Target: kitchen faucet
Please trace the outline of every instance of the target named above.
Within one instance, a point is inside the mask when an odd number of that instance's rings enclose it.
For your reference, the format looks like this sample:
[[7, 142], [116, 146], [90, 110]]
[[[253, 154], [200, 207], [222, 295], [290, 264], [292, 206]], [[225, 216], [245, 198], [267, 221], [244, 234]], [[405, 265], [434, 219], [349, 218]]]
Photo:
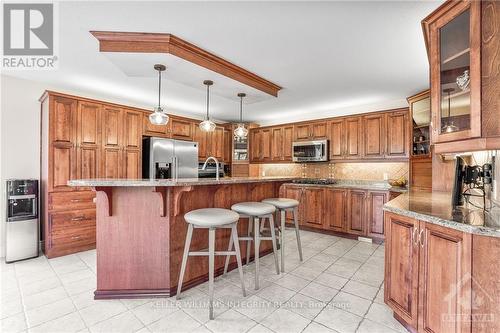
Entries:
[[216, 166], [216, 180], [219, 181], [219, 163], [217, 159], [218, 158], [212, 157], [214, 156], [209, 156], [206, 160], [202, 168], [202, 170], [205, 170], [207, 166], [208, 162], [208, 161], [212, 159], [215, 162]]

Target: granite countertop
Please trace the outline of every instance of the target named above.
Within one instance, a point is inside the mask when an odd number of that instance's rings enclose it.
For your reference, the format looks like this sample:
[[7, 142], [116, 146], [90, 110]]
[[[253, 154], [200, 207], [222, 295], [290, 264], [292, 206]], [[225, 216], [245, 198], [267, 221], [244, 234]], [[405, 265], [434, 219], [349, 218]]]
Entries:
[[469, 208], [463, 207], [452, 209], [451, 200], [451, 194], [446, 192], [429, 191], [425, 192], [410, 191], [395, 198], [384, 205], [384, 210], [408, 217], [474, 234], [498, 237], [500, 237], [500, 215], [497, 208], [489, 212], [485, 212], [481, 209], [473, 207]]
[[375, 181], [353, 180], [336, 180], [336, 184], [311, 184], [291, 183], [287, 183], [287, 185], [305, 186], [317, 187], [342, 188], [347, 188], [367, 190], [382, 191], [389, 191], [403, 193], [409, 192], [407, 187], [392, 186], [385, 182]]
[[294, 177], [225, 177], [218, 180], [218, 181], [212, 178], [185, 178], [176, 180], [162, 179], [88, 179], [72, 180], [68, 181], [68, 185], [76, 187], [84, 186], [97, 187], [95, 186], [112, 187], [128, 187], [167, 186], [167, 187], [182, 186], [216, 185], [250, 183], [273, 182], [278, 181], [286, 182], [291, 181], [298, 178]]

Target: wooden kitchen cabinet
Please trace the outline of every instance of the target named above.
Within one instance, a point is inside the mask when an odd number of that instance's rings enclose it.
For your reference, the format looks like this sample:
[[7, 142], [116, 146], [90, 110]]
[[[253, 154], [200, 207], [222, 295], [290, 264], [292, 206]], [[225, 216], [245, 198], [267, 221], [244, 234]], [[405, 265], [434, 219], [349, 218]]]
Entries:
[[177, 117], [170, 117], [169, 123], [167, 124], [168, 126], [169, 137], [173, 139], [183, 140], [188, 141], [193, 141], [194, 133], [194, 128], [195, 124], [191, 120]]
[[418, 318], [419, 254], [420, 245], [418, 243], [419, 221], [410, 218], [389, 213], [385, 213], [385, 257], [384, 302], [400, 317], [407, 323], [413, 327], [417, 328]]
[[209, 156], [213, 156], [219, 160], [220, 161], [222, 161], [224, 157], [224, 128], [219, 126], [218, 125], [214, 131], [209, 133], [208, 138]]
[[282, 160], [285, 161], [292, 161], [292, 154], [293, 132], [293, 126], [289, 125], [291, 126], [283, 126], [282, 129], [282, 156], [283, 156]]
[[[500, 2], [488, 0], [480, 1], [461, 0], [463, 1], [446, 1], [422, 21], [422, 25], [430, 64], [430, 83], [432, 126], [432, 143], [436, 154], [500, 149], [500, 129], [498, 99], [500, 92], [498, 64], [498, 50], [500, 46]], [[457, 84], [457, 80], [463, 82], [468, 84]]]
[[330, 159], [335, 160], [340, 159], [344, 159], [346, 150], [345, 148], [346, 144], [345, 139], [346, 138], [345, 133], [345, 119], [337, 119], [329, 122], [329, 139]]
[[203, 131], [198, 127], [200, 126], [195, 126], [194, 129], [194, 134], [193, 141], [197, 142], [198, 144], [198, 156], [199, 160], [204, 160], [209, 156], [208, 153], [208, 143], [209, 145], [207, 132]]
[[327, 138], [327, 125], [326, 121], [314, 121], [316, 122], [311, 122], [300, 124], [294, 125], [295, 141], [323, 140]]
[[347, 222], [346, 224], [347, 213], [347, 196], [348, 190], [344, 189], [339, 189], [329, 188], [325, 190], [325, 199], [324, 201], [327, 208], [326, 213], [324, 217], [324, 227], [327, 229], [340, 232], [346, 232]]
[[324, 200], [325, 196], [325, 191], [324, 187], [304, 187], [303, 192], [303, 200], [304, 204], [303, 215], [303, 224], [309, 227], [323, 229], [323, 223], [325, 210], [327, 207]]
[[[303, 224], [302, 214], [303, 214], [304, 207], [303, 192], [303, 188], [299, 186], [289, 185], [285, 185], [284, 188], [284, 197], [286, 198], [293, 199], [299, 201], [298, 212], [298, 214], [297, 218], [299, 222], [299, 224]], [[286, 212], [286, 219], [287, 223], [294, 223], [293, 214], [292, 212]]]
[[347, 219], [347, 232], [352, 234], [361, 235], [366, 235], [367, 226], [366, 225], [366, 204], [367, 192], [363, 190], [349, 190], [348, 195], [348, 201], [347, 210], [348, 214]]
[[[322, 186], [304, 186], [296, 184], [285, 184], [281, 196], [299, 201], [299, 213], [298, 217], [300, 226], [320, 230], [337, 232], [360, 236], [370, 237], [379, 241], [384, 239], [383, 208], [384, 203], [388, 201], [389, 195], [389, 191], [372, 191]], [[293, 223], [293, 215], [287, 211], [286, 216], [287, 223]]]
[[386, 145], [385, 158], [409, 158], [409, 138], [408, 117], [408, 113], [405, 109], [405, 111], [399, 111], [391, 112], [387, 114], [387, 128]]
[[345, 126], [346, 130], [345, 139], [345, 146], [344, 159], [360, 159], [363, 157], [363, 153], [362, 149], [363, 145], [362, 126], [362, 121], [361, 117], [351, 117], [345, 119]]
[[472, 243], [470, 234], [391, 213], [386, 213], [385, 220], [386, 234], [385, 257], [385, 290], [384, 300], [401, 319], [420, 332], [470, 332], [471, 299], [472, 281], [471, 275]]
[[388, 195], [387, 191], [368, 191], [367, 210], [367, 235], [371, 237], [375, 237], [384, 238], [384, 217], [383, 208], [384, 204], [388, 201]]
[[363, 141], [364, 145], [364, 158], [369, 159], [379, 159], [384, 158], [385, 148], [385, 140], [386, 114], [375, 114], [373, 115], [367, 115], [363, 117], [363, 130], [365, 138]]
[[77, 134], [77, 100], [64, 97], [58, 96], [53, 98], [48, 102], [49, 106], [44, 108], [43, 126], [46, 133], [49, 152], [48, 160], [49, 166], [46, 172], [48, 177], [47, 182], [49, 192], [56, 191], [70, 191], [74, 190], [66, 184], [68, 180], [77, 178], [77, 156], [76, 152]]
[[276, 127], [271, 129], [271, 135], [272, 139], [271, 144], [271, 160], [274, 161], [280, 161], [284, 159], [283, 152], [283, 128], [279, 127]]
[[145, 112], [143, 118], [143, 134], [146, 136], [169, 138], [168, 123], [165, 125], [157, 125], [153, 124], [149, 121], [149, 117], [150, 113]]
[[128, 109], [112, 107], [103, 107], [103, 128], [104, 126], [101, 166], [101, 178], [120, 178], [137, 179], [142, 177], [142, 163], [141, 159], [142, 151], [142, 128], [141, 124], [143, 116], [141, 112]]

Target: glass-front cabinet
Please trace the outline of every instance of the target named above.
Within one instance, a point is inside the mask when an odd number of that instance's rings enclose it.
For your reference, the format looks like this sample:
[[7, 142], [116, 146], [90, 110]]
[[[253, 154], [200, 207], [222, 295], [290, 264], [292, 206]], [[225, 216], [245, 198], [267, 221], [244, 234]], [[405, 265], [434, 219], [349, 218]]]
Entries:
[[480, 1], [461, 1], [454, 3], [453, 7], [442, 14], [433, 18], [428, 27], [431, 80], [432, 139], [433, 143], [461, 140], [481, 136], [480, 101], [481, 97], [480, 84], [481, 77], [480, 66], [480, 28], [478, 23], [480, 19]]
[[430, 96], [429, 89], [423, 92], [408, 98], [408, 101], [410, 109], [412, 126], [412, 146], [411, 157], [426, 157], [430, 156], [430, 125], [431, 119]]

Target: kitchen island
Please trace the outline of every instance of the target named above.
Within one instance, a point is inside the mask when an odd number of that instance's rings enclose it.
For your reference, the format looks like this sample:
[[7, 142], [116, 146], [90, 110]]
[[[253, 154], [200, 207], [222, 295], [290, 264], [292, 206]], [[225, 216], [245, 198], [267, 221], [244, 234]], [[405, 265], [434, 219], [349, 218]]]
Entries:
[[[210, 207], [229, 208], [235, 203], [247, 201], [260, 201], [265, 198], [278, 197], [281, 185], [294, 179], [289, 177], [250, 177], [232, 178], [228, 177], [219, 180], [207, 179], [154, 180], [144, 179], [133, 180], [115, 179], [70, 180], [68, 184], [74, 187], [92, 187], [96, 194], [96, 217], [97, 289], [94, 294], [94, 299], [165, 297], [174, 295], [176, 291], [187, 228], [183, 215], [191, 210]], [[203, 257], [190, 257], [184, 277], [183, 289], [187, 289], [208, 280], [208, 260]], [[206, 230], [196, 230], [192, 237], [191, 250], [202, 250], [208, 248], [208, 234]], [[229, 230], [216, 230], [216, 249], [222, 251], [227, 250], [230, 234]], [[225, 257], [216, 257], [215, 264], [216, 275], [222, 274]], [[239, 235], [246, 235], [248, 219], [241, 219], [238, 225]], [[261, 242], [261, 255], [269, 253], [272, 248], [270, 242]], [[242, 259], [254, 252], [253, 248], [246, 254], [246, 246], [242, 246]], [[232, 256], [229, 269], [236, 267], [236, 260]]]

